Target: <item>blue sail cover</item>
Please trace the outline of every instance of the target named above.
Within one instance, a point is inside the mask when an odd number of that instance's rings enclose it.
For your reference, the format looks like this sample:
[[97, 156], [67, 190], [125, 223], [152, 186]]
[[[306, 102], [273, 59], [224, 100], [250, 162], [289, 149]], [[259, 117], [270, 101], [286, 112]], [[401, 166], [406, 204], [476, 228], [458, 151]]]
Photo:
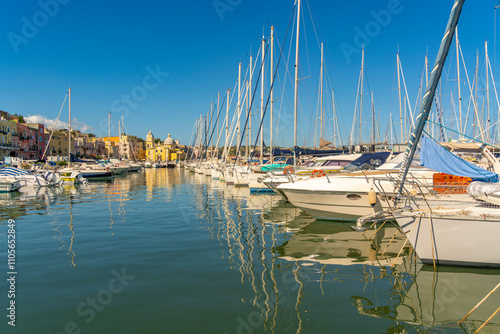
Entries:
[[422, 166], [441, 172], [457, 176], [469, 177], [475, 181], [494, 182], [498, 182], [498, 175], [494, 173], [479, 167], [469, 162], [462, 159], [448, 151], [444, 148], [436, 143], [431, 139], [425, 136], [422, 136], [420, 155]]

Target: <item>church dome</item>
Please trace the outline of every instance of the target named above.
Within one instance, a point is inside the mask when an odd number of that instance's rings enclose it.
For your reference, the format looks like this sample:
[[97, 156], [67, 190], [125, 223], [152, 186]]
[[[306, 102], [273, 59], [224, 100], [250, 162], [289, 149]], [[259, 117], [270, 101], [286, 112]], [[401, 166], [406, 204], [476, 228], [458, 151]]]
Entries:
[[170, 134], [168, 134], [168, 138], [166, 140], [165, 138], [164, 144], [167, 145], [175, 145], [175, 141], [172, 139]]

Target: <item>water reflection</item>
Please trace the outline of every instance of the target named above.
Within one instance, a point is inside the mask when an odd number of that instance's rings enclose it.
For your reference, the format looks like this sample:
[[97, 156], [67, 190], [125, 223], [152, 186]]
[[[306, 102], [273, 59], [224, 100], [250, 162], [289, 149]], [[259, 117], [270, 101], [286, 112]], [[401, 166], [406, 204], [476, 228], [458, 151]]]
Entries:
[[[484, 295], [500, 281], [500, 271], [441, 270], [435, 274], [431, 268], [418, 266], [414, 253], [405, 243], [405, 239], [392, 224], [379, 225], [363, 234], [352, 231], [349, 224], [316, 220], [277, 196], [267, 195], [251, 195], [248, 188], [236, 188], [202, 175], [192, 174], [179, 170], [151, 169], [141, 173], [118, 177], [114, 181], [90, 183], [84, 187], [46, 188], [15, 194], [0, 194], [1, 214], [5, 217], [43, 214], [52, 225], [37, 224], [35, 241], [45, 237], [44, 250], [52, 248], [56, 264], [64, 263], [66, 276], [85, 268], [90, 278], [99, 276], [103, 256], [110, 267], [125, 257], [129, 258], [137, 273], [137, 295], [147, 295], [149, 283], [152, 295], [164, 290], [174, 295], [166, 310], [180, 317], [191, 319], [192, 314], [182, 314], [175, 298], [185, 299], [186, 295], [174, 293], [178, 285], [188, 289], [192, 295], [204, 295], [206, 286], [181, 285], [177, 276], [188, 280], [192, 272], [205, 276], [206, 282], [220, 280], [221, 289], [213, 292], [229, 307], [218, 309], [203, 308], [209, 318], [214, 318], [214, 327], [207, 327], [206, 332], [278, 333], [379, 332], [399, 333], [440, 330], [446, 332], [470, 331], [484, 321], [498, 306], [497, 293], [460, 327], [456, 324]], [[158, 301], [151, 295], [144, 301], [150, 304], [152, 316], [163, 319], [167, 294]], [[140, 312], [144, 305], [120, 295], [128, 305], [139, 305], [127, 314]], [[498, 317], [484, 331], [498, 331]], [[194, 312], [203, 309], [194, 303], [185, 307]], [[146, 212], [153, 223], [140, 224]], [[161, 281], [157, 287], [152, 277], [164, 277], [167, 283]], [[139, 234], [147, 236], [151, 244], [146, 247]], [[81, 293], [86, 296], [89, 292], [103, 288], [93, 286]], [[207, 261], [206, 271], [200, 272], [201, 261]], [[155, 265], [163, 261], [169, 264], [165, 269]], [[172, 275], [170, 264], [181, 270]], [[186, 259], [187, 264], [176, 258]]]
[[[485, 295], [500, 281], [500, 271], [487, 271], [441, 270], [435, 273], [432, 268], [419, 266], [415, 254], [400, 231], [391, 223], [376, 226], [364, 234], [352, 231], [349, 223], [318, 221], [275, 196], [251, 196], [248, 189], [229, 186], [197, 174], [194, 179], [200, 190], [196, 206], [206, 223], [211, 236], [218, 240], [223, 258], [230, 264], [230, 268], [239, 272], [241, 284], [249, 288], [241, 302], [251, 304], [256, 315], [252, 327], [263, 328], [265, 332], [276, 333], [288, 328], [297, 333], [305, 331], [305, 324], [316, 316], [308, 312], [314, 309], [322, 313], [323, 300], [334, 299], [337, 289], [347, 289], [352, 294], [343, 301], [356, 307], [352, 310], [362, 315], [390, 320], [388, 332], [403, 333], [410, 331], [433, 331], [454, 332], [458, 330], [468, 332], [479, 327], [498, 306], [498, 296], [489, 299], [489, 303], [460, 326], [456, 323]], [[500, 331], [497, 315], [483, 332]], [[316, 288], [320, 293], [320, 297], [315, 293]], [[379, 295], [385, 289], [385, 296]]]
[[[462, 324], [458, 322], [485, 296], [500, 282], [500, 270], [443, 267], [435, 272], [432, 267], [419, 265], [415, 266], [407, 266], [392, 276], [391, 286], [386, 290], [386, 296], [390, 298], [390, 302], [383, 298], [374, 299], [361, 296], [352, 296], [359, 314], [380, 318], [390, 319], [400, 324], [405, 324], [421, 329], [431, 329], [442, 332], [455, 332], [474, 333], [493, 313], [498, 307], [500, 292], [496, 291], [475, 311]], [[500, 316], [496, 315], [481, 332], [486, 333], [500, 333]]]
[[355, 264], [385, 266], [392, 266], [402, 262], [402, 258], [408, 255], [411, 247], [406, 247], [405, 238], [396, 227], [389, 223], [385, 226], [378, 228], [374, 231], [368, 231], [364, 234], [353, 231], [350, 224], [339, 222], [313, 221], [309, 218], [309, 223], [295, 232], [291, 239], [277, 249], [281, 257], [290, 261], [314, 261], [322, 264], [343, 265], [351, 265]]

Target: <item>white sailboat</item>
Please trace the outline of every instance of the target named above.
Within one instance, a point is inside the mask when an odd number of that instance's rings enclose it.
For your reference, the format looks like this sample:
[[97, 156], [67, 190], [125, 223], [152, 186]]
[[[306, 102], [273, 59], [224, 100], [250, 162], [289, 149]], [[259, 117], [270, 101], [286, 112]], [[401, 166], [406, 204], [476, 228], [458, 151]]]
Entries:
[[[402, 206], [388, 212], [380, 219], [395, 218], [420, 258], [425, 264], [442, 265], [453, 265], [483, 267], [500, 267], [500, 244], [497, 239], [500, 234], [500, 210], [499, 206], [500, 188], [498, 181], [498, 174], [487, 175], [487, 171], [481, 170], [475, 176], [482, 176], [497, 183], [480, 183], [474, 182], [469, 185], [463, 182], [461, 186], [448, 188], [448, 191], [435, 189], [436, 191], [431, 193], [405, 197], [401, 196]], [[454, 4], [446, 30], [423, 102], [417, 120], [418, 125], [413, 131], [401, 172], [401, 185], [399, 191], [400, 195], [409, 193], [404, 191], [406, 177], [418, 143], [422, 136], [422, 132], [428, 118], [431, 106], [444, 63], [450, 47], [464, 0], [456, 0]], [[434, 154], [433, 159], [446, 158], [444, 148], [440, 154]], [[373, 221], [369, 217], [358, 220], [359, 229], [364, 222]], [[473, 174], [472, 167], [468, 166], [468, 173]], [[461, 164], [467, 166], [465, 162]]]

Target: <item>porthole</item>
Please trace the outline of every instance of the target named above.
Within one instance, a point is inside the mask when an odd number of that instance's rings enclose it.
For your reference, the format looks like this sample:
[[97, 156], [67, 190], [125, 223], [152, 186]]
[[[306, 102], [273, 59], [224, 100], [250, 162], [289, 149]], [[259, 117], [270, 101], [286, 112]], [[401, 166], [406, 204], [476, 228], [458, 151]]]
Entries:
[[361, 199], [361, 196], [357, 194], [350, 194], [346, 196], [348, 197], [347, 198], [351, 200], [357, 200]]

